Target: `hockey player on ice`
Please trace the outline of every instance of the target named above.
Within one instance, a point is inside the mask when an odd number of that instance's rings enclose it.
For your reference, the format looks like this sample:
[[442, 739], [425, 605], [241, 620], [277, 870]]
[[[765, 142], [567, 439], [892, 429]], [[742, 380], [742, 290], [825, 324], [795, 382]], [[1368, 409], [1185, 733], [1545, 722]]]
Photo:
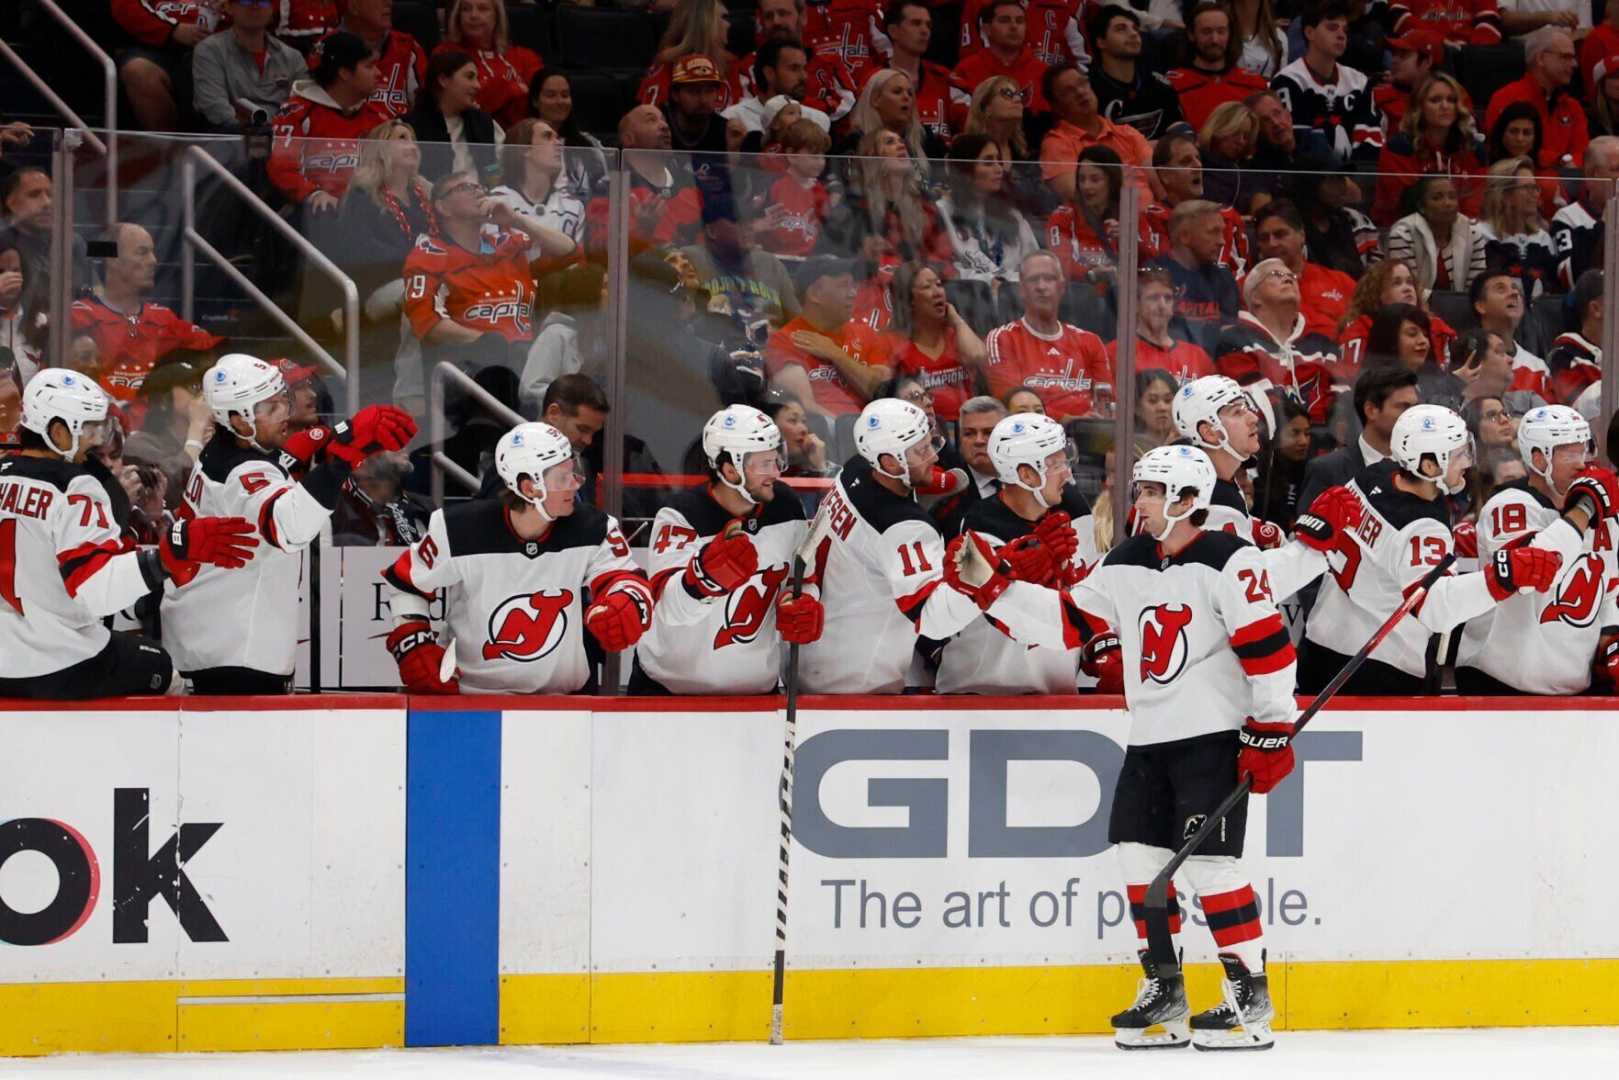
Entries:
[[890, 693], [904, 690], [919, 635], [946, 640], [978, 617], [978, 610], [965, 598], [941, 585], [945, 544], [936, 524], [917, 502], [916, 490], [935, 482], [937, 454], [927, 414], [915, 404], [895, 397], [869, 402], [857, 418], [854, 435], [857, 453], [844, 467], [821, 509], [827, 536], [816, 545], [813, 574], [825, 612], [825, 628], [819, 639], [801, 649], [799, 670], [805, 693]]
[[[1061, 424], [1041, 414], [1019, 414], [1001, 418], [990, 434], [987, 451], [1001, 486], [993, 496], [970, 504], [962, 528], [976, 532], [997, 551], [997, 557], [1018, 564], [1017, 578], [1057, 588], [1076, 583], [1099, 558], [1090, 506], [1072, 482], [1071, 443]], [[935, 688], [942, 693], [1020, 694], [1073, 694], [1082, 657], [1079, 649], [1057, 650], [1030, 647], [1013, 641], [985, 619], [974, 619], [943, 648]], [[1102, 692], [1119, 692], [1115, 678], [1102, 680]], [[1087, 674], [1102, 674], [1089, 663]]]
[[716, 412], [704, 425], [701, 444], [710, 469], [708, 484], [682, 492], [672, 504], [657, 511], [650, 534], [649, 575], [657, 601], [651, 630], [637, 643], [630, 693], [761, 694], [774, 692], [779, 681], [784, 642], [804, 644], [818, 639], [824, 615], [811, 585], [800, 598], [791, 596], [792, 562], [808, 527], [801, 501], [780, 480], [783, 465], [782, 434], [773, 421], [760, 410], [739, 403]]
[[[1185, 863], [1185, 876], [1197, 892], [1225, 972], [1223, 1002], [1191, 1017], [1181, 976], [1162, 976], [1145, 945], [1144, 897], [1149, 883], [1243, 776], [1252, 776], [1252, 793], [1265, 795], [1292, 770], [1295, 655], [1273, 593], [1265, 560], [1245, 536], [1205, 528], [1218, 477], [1208, 455], [1196, 447], [1176, 445], [1149, 450], [1134, 466], [1134, 508], [1141, 531], [1111, 550], [1091, 573], [1069, 589], [1053, 590], [1011, 579], [1011, 566], [970, 531], [953, 543], [945, 577], [952, 588], [968, 596], [1016, 640], [1049, 648], [1073, 648], [1118, 627], [1130, 721], [1128, 744], [1110, 813], [1109, 842], [1116, 845], [1139, 938], [1143, 977], [1135, 1003], [1112, 1019], [1119, 1047], [1183, 1047], [1189, 1039], [1208, 1049], [1259, 1049], [1270, 1045], [1272, 1016], [1259, 912], [1249, 880], [1241, 866], [1248, 799], [1241, 800], [1200, 850]], [[1178, 933], [1182, 914], [1172, 884], [1169, 895], [1170, 929]]]
[[47, 367], [34, 375], [23, 393], [19, 452], [0, 460], [0, 696], [56, 699], [166, 693], [173, 686], [174, 663], [162, 646], [140, 635], [110, 631], [101, 621], [163, 587], [166, 581], [182, 584], [196, 577], [203, 564], [232, 569], [244, 566], [257, 544], [251, 523], [240, 517], [200, 517], [179, 520], [163, 534], [155, 551], [140, 551], [124, 543], [106, 487], [83, 463], [107, 434], [109, 403], [104, 390], [80, 373]]
[[1612, 471], [1590, 464], [1594, 454], [1589, 423], [1567, 405], [1532, 408], [1519, 422], [1517, 440], [1528, 478], [1499, 488], [1481, 508], [1477, 529], [1480, 563], [1489, 564], [1514, 548], [1531, 545], [1557, 551], [1563, 564], [1546, 593], [1522, 592], [1508, 597], [1466, 626], [1456, 668], [1457, 689], [1464, 694], [1580, 694], [1590, 689], [1594, 665], [1610, 688], [1619, 672], [1619, 611], [1613, 591], [1619, 579], [1615, 564], [1615, 515], [1619, 510], [1619, 480]]
[[[401, 450], [417, 432], [413, 419], [393, 406], [370, 405], [317, 441], [300, 440], [312, 466], [295, 482], [281, 451], [290, 440], [290, 400], [281, 370], [245, 353], [222, 356], [203, 376], [203, 395], [215, 419], [215, 431], [198, 458], [186, 486], [180, 516], [238, 515], [252, 522], [262, 543], [244, 569], [228, 573], [208, 567], [189, 581], [170, 581], [161, 609], [164, 642], [197, 694], [288, 693], [295, 664], [301, 553], [318, 536], [335, 508], [343, 482], [372, 452]], [[235, 621], [232, 630], [222, 633], [221, 619], [228, 614]]]
[[[501, 437], [495, 449], [495, 467], [506, 487], [496, 499], [477, 499], [433, 512], [426, 535], [382, 574], [392, 588], [390, 605], [395, 625], [387, 640], [407, 691], [419, 693], [571, 693], [583, 688], [591, 675], [582, 632], [587, 628], [609, 652], [622, 652], [636, 643], [652, 624], [653, 595], [613, 517], [576, 499], [583, 480], [572, 445], [560, 431], [542, 422], [521, 423]], [[436, 638], [428, 619], [429, 603], [443, 589], [454, 655]]]
[[[1462, 418], [1441, 405], [1413, 405], [1394, 423], [1389, 459], [1366, 468], [1345, 487], [1352, 498], [1318, 501], [1311, 507], [1343, 540], [1328, 557], [1332, 572], [1325, 578], [1306, 626], [1304, 656], [1300, 664], [1300, 690], [1311, 694], [1320, 691], [1385, 621], [1422, 577], [1455, 548], [1445, 496], [1461, 493], [1473, 456], [1471, 437]], [[1426, 692], [1434, 661], [1432, 637], [1485, 613], [1523, 589], [1545, 592], [1555, 581], [1563, 561], [1547, 537], [1528, 545], [1499, 547], [1479, 572], [1445, 576], [1433, 585], [1411, 616], [1398, 623], [1339, 692], [1349, 694], [1420, 694]]]

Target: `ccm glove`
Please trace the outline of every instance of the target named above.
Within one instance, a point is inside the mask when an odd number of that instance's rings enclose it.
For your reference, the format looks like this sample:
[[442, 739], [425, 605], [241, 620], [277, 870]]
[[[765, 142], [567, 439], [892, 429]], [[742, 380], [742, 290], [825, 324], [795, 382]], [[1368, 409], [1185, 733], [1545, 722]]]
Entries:
[[997, 559], [996, 554], [980, 536], [969, 530], [952, 540], [946, 551], [943, 573], [946, 584], [970, 598], [982, 610], [987, 610], [1012, 582], [1007, 564]]
[[1484, 571], [1490, 595], [1500, 602], [1521, 589], [1533, 589], [1538, 592], [1546, 592], [1555, 580], [1562, 563], [1562, 555], [1548, 549], [1520, 545], [1520, 547], [1499, 549]]
[[1124, 688], [1123, 673], [1123, 661], [1119, 639], [1116, 634], [1109, 632], [1093, 636], [1082, 648], [1080, 660], [1081, 670], [1098, 680], [1095, 690], [1099, 693], [1110, 694], [1121, 694]]
[[715, 597], [730, 593], [756, 573], [758, 566], [757, 552], [751, 540], [737, 521], [733, 520], [717, 535], [695, 553], [688, 564], [687, 578], [694, 590], [704, 596]]
[[790, 644], [806, 644], [819, 640], [824, 626], [824, 608], [815, 597], [807, 595], [792, 596], [783, 592], [777, 604], [777, 617], [778, 629], [782, 640]]
[[387, 637], [386, 644], [396, 661], [403, 686], [408, 692], [427, 694], [454, 694], [459, 692], [458, 680], [453, 678], [446, 682], [439, 678], [446, 650], [438, 641], [428, 622], [420, 619], [410, 619], [398, 624]]
[[1239, 734], [1240, 746], [1238, 765], [1238, 780], [1251, 777], [1251, 791], [1255, 794], [1267, 794], [1292, 771], [1295, 761], [1291, 743], [1295, 727], [1291, 722], [1277, 723], [1261, 723], [1249, 717]]
[[239, 568], [248, 562], [259, 542], [253, 524], [241, 517], [199, 517], [176, 520], [161, 536], [159, 542], [159, 556], [166, 573], [178, 585], [185, 585], [195, 577], [205, 563], [229, 569]]
[[1593, 505], [1595, 518], [1605, 518], [1619, 515], [1619, 476], [1611, 470], [1590, 464], [1580, 471], [1570, 485], [1565, 501], [1565, 508], [1574, 506], [1579, 498], [1588, 498]]
[[347, 462], [351, 468], [358, 468], [369, 455], [381, 451], [395, 451], [403, 449], [417, 433], [417, 425], [407, 412], [389, 405], [372, 405], [364, 408], [349, 421], [340, 422], [332, 430], [332, 436], [327, 447], [327, 454]]
[[585, 625], [608, 652], [621, 652], [633, 646], [651, 625], [652, 608], [649, 595], [644, 590], [631, 587], [609, 591], [589, 608], [585, 615]]

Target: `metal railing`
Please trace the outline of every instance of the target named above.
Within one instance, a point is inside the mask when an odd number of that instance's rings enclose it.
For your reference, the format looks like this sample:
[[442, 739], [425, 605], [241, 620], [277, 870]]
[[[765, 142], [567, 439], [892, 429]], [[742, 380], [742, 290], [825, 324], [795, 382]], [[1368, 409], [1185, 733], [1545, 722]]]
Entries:
[[103, 72], [106, 133], [105, 141], [54, 91], [46, 80], [36, 72], [4, 41], [0, 39], [0, 54], [12, 63], [57, 112], [82, 134], [91, 147], [106, 160], [106, 224], [111, 227], [117, 220], [118, 193], [117, 116], [118, 82], [116, 64], [107, 52], [51, 0], [35, 0], [36, 5], [67, 31], [70, 36], [98, 62]]
[[479, 480], [442, 452], [445, 434], [444, 382], [453, 381], [469, 396], [498, 418], [514, 426], [524, 422], [524, 418], [449, 361], [440, 361], [429, 374], [429, 444], [435, 468], [431, 478], [432, 497], [436, 504], [442, 504], [444, 496], [443, 477], [447, 473], [469, 491], [477, 492], [481, 486]]
[[[347, 410], [351, 416], [360, 408], [359, 347], [360, 304], [356, 283], [321, 251], [258, 197], [251, 189], [201, 147], [191, 145], [185, 155], [182, 186], [185, 242], [182, 251], [182, 315], [190, 322], [194, 317], [195, 269], [194, 250], [200, 251], [268, 314], [330, 373], [345, 380]], [[196, 165], [204, 166], [253, 212], [279, 232], [309, 263], [333, 280], [343, 292], [344, 337], [344, 359], [341, 363], [195, 229]]]

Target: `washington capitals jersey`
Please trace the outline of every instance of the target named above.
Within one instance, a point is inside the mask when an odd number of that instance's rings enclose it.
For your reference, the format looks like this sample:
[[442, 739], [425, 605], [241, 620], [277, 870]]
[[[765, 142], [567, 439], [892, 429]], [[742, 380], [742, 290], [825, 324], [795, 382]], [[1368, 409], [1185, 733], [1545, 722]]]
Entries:
[[470, 329], [497, 333], [511, 342], [532, 340], [532, 320], [535, 292], [529, 258], [530, 239], [526, 234], [486, 224], [480, 232], [479, 251], [471, 251], [453, 242], [422, 234], [404, 262], [403, 273], [405, 284], [404, 308], [414, 333], [422, 339], [443, 318]]
[[1153, 537], [1137, 534], [1111, 550], [1096, 569], [1065, 593], [1015, 581], [988, 610], [1017, 639], [1046, 647], [1073, 648], [1109, 627], [1116, 628], [1124, 660], [1125, 696], [1131, 719], [1129, 745], [1150, 745], [1241, 728], [1246, 717], [1273, 723], [1293, 720], [1296, 656], [1257, 549], [1244, 538], [1205, 530], [1176, 555], [1168, 555]]
[[1218, 371], [1245, 386], [1275, 387], [1309, 411], [1313, 423], [1325, 423], [1330, 415], [1335, 395], [1331, 371], [1337, 360], [1337, 351], [1333, 342], [1324, 335], [1307, 331], [1303, 314], [1298, 315], [1293, 331], [1286, 340], [1278, 340], [1250, 311], [1239, 312], [1237, 323], [1222, 329], [1213, 360]]
[[341, 110], [327, 93], [309, 80], [295, 83], [293, 92], [272, 121], [272, 147], [267, 172], [272, 182], [293, 202], [302, 202], [318, 190], [339, 198], [345, 193], [359, 156], [359, 140], [394, 115], [387, 104], [369, 98], [353, 111]]
[[433, 512], [426, 537], [405, 551], [383, 575], [394, 588], [431, 601], [439, 589], [445, 592], [447, 625], [453, 639], [461, 690], [467, 693], [573, 693], [586, 684], [590, 673], [584, 640], [585, 592], [597, 598], [617, 589], [628, 591], [650, 612], [652, 596], [613, 517], [580, 502], [572, 514], [554, 521], [543, 539], [525, 541], [512, 529], [507, 508], [498, 500], [480, 499]]
[[1328, 153], [1337, 164], [1346, 165], [1354, 158], [1369, 160], [1375, 158], [1383, 143], [1383, 133], [1368, 81], [1363, 73], [1341, 64], [1336, 65], [1336, 81], [1330, 84], [1320, 82], [1301, 58], [1284, 67], [1271, 81], [1271, 88], [1290, 112], [1301, 153], [1313, 147]]
[[56, 673], [101, 653], [110, 635], [100, 620], [133, 604], [162, 584], [154, 559], [143, 566], [140, 554], [122, 541], [110, 497], [101, 481], [84, 468], [57, 458], [0, 457], [0, 678], [22, 678]]
[[[1079, 648], [1047, 648], [1014, 641], [985, 615], [972, 621], [943, 648], [936, 679], [936, 691], [944, 693], [1017, 694], [1069, 694], [1075, 691], [1078, 676]], [[980, 534], [993, 548], [1033, 533], [1035, 524], [1017, 515], [999, 496], [975, 501], [966, 512], [962, 528]], [[1080, 546], [1072, 561], [1076, 572], [1087, 573], [1100, 559], [1091, 507], [1075, 486], [1066, 486], [1061, 508], [1069, 517]]]
[[[1363, 516], [1347, 555], [1341, 552], [1327, 556], [1330, 573], [1324, 578], [1306, 626], [1306, 640], [1345, 656], [1356, 654], [1417, 585], [1455, 546], [1444, 500], [1429, 501], [1397, 489], [1393, 481], [1399, 466], [1385, 460], [1362, 471], [1346, 488], [1360, 499]], [[1491, 609], [1495, 605], [1482, 573], [1450, 574], [1438, 580], [1412, 615], [1398, 622], [1371, 656], [1416, 678], [1427, 677], [1431, 638]]]
[[[427, 58], [424, 50], [412, 35], [398, 30], [390, 30], [385, 36], [378, 52], [376, 62], [378, 71], [377, 84], [370, 100], [383, 106], [391, 115], [400, 116], [410, 111], [421, 88], [425, 82]], [[328, 35], [317, 42], [311, 55], [311, 66], [316, 64], [315, 54], [327, 40]]]
[[111, 308], [93, 292], [86, 292], [73, 303], [70, 312], [72, 335], [92, 337], [97, 347], [100, 384], [115, 401], [125, 405], [134, 401], [145, 379], [160, 358], [177, 348], [209, 350], [224, 340], [182, 318], [170, 309], [160, 304], [143, 303], [137, 311], [128, 314]]
[[876, 482], [870, 465], [862, 457], [848, 461], [821, 509], [827, 534], [814, 553], [814, 580], [818, 581], [825, 617], [821, 639], [801, 647], [799, 672], [803, 690], [814, 693], [883, 693], [903, 690], [919, 634], [938, 640], [949, 638], [980, 615], [975, 603], [943, 583], [945, 543], [935, 524], [913, 497], [894, 494]]
[[294, 673], [303, 549], [325, 528], [348, 470], [342, 463], [329, 461], [311, 470], [302, 482], [294, 482], [276, 454], [241, 447], [223, 428], [217, 428], [189, 476], [180, 513], [185, 516], [239, 516], [254, 524], [260, 541], [247, 565], [233, 570], [207, 565], [184, 587], [169, 581], [161, 609], [163, 641], [179, 671], [186, 673], [221, 667], [240, 667], [281, 676]]
[[675, 693], [760, 694], [773, 692], [778, 683], [783, 653], [776, 627], [776, 601], [790, 588], [793, 555], [808, 529], [801, 501], [782, 485], [774, 497], [741, 522], [758, 555], [756, 574], [728, 593], [713, 597], [703, 595], [688, 567], [701, 550], [726, 528], [732, 517], [703, 487], [685, 491], [670, 505], [659, 510], [653, 523], [648, 554], [650, 579], [657, 600], [652, 626], [635, 647], [642, 670], [662, 686]]
[[1615, 561], [1613, 520], [1596, 520], [1582, 537], [1548, 498], [1522, 481], [1498, 490], [1481, 509], [1477, 529], [1480, 563], [1489, 563], [1497, 550], [1528, 544], [1558, 551], [1564, 561], [1551, 589], [1544, 593], [1528, 590], [1512, 595], [1467, 625], [1456, 664], [1476, 669], [1521, 691], [1540, 694], [1580, 694], [1589, 688], [1594, 657], [1602, 635], [1619, 633], [1619, 609], [1614, 602], [1619, 576]]

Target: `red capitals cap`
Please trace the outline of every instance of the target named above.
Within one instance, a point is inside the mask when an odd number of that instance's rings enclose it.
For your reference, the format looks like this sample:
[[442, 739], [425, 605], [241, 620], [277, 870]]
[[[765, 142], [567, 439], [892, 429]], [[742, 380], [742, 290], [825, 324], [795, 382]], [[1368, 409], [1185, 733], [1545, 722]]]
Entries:
[[1438, 66], [1444, 61], [1445, 41], [1442, 35], [1431, 31], [1414, 30], [1398, 37], [1390, 37], [1386, 39], [1386, 45], [1391, 52], [1398, 51], [1411, 52], [1427, 55], [1433, 65]]
[[713, 61], [703, 54], [692, 54], [679, 59], [675, 64], [671, 78], [671, 86], [690, 85], [717, 84], [723, 85], [724, 81]]

